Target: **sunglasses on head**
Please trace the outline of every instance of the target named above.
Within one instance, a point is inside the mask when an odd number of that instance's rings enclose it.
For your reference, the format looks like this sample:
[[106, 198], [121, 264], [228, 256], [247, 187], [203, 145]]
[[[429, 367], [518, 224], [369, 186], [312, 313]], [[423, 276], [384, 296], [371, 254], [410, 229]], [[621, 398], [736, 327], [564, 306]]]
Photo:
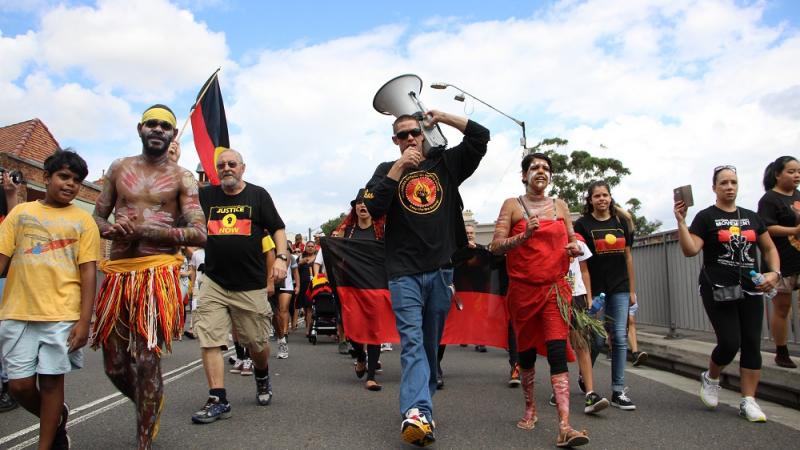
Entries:
[[723, 170], [730, 170], [736, 173], [736, 167], [731, 165], [722, 165], [714, 168], [714, 176], [718, 173]]
[[409, 134], [414, 137], [418, 137], [422, 134], [422, 130], [418, 127], [410, 130], [397, 132], [395, 135], [395, 137], [401, 140], [404, 140], [408, 138]]
[[145, 126], [149, 128], [155, 128], [159, 125], [163, 131], [169, 131], [173, 129], [173, 127], [171, 123], [154, 119], [152, 119], [145, 122]]
[[231, 168], [236, 168], [239, 162], [235, 161], [221, 161], [216, 164], [216, 168], [219, 170], [225, 169], [226, 165]]

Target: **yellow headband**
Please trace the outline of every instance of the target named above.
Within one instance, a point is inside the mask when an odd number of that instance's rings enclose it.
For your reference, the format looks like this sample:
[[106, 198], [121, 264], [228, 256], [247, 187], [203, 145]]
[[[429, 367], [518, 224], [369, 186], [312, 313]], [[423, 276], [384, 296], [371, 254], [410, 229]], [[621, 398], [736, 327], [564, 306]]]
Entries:
[[143, 114], [141, 121], [141, 124], [153, 119], [167, 122], [171, 124], [173, 128], [177, 126], [177, 122], [175, 117], [173, 113], [166, 109], [157, 107], [146, 110]]

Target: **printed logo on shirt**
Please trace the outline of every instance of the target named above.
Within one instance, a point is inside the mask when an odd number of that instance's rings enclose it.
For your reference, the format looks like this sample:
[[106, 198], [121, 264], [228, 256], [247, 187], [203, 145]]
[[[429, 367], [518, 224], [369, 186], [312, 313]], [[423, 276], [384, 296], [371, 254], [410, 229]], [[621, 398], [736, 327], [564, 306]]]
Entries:
[[406, 209], [414, 213], [421, 214], [427, 214], [435, 212], [441, 204], [442, 200], [442, 190], [440, 181], [438, 175], [434, 173], [423, 171], [416, 171], [404, 175], [399, 182], [398, 193], [401, 202]]
[[738, 221], [735, 219], [719, 219], [715, 221], [729, 227], [718, 230], [717, 237], [725, 252], [717, 258], [717, 262], [721, 265], [739, 267], [754, 267], [754, 260], [748, 253], [753, 244], [756, 242], [756, 231], [751, 229], [742, 230], [739, 221], [742, 226], [750, 224], [749, 219], [742, 219]]
[[251, 227], [252, 207], [244, 205], [238, 206], [229, 206], [211, 207], [209, 213], [209, 219], [207, 223], [208, 234], [216, 236], [225, 235], [230, 235], [251, 236]]
[[607, 254], [620, 253], [624, 252], [626, 245], [626, 241], [623, 230], [619, 228], [615, 228], [611, 229], [599, 229], [591, 230], [593, 240], [595, 248], [595, 253], [600, 254]]

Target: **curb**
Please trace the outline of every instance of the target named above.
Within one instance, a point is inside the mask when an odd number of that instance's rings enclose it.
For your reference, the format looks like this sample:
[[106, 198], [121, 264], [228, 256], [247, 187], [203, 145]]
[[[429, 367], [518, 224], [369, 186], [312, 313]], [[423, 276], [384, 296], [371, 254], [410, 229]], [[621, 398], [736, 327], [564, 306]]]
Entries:
[[[649, 353], [645, 365], [683, 375], [697, 380], [700, 373], [707, 369], [709, 359], [715, 344], [689, 339], [667, 339], [662, 335], [645, 332], [640, 330], [637, 334], [639, 350]], [[774, 364], [774, 354], [761, 351], [762, 359], [761, 379], [757, 390], [756, 397], [780, 404], [800, 411], [800, 369], [787, 369]], [[720, 378], [721, 385], [726, 388], [738, 391], [740, 387], [739, 366], [739, 358], [738, 353], [733, 362], [724, 369]]]

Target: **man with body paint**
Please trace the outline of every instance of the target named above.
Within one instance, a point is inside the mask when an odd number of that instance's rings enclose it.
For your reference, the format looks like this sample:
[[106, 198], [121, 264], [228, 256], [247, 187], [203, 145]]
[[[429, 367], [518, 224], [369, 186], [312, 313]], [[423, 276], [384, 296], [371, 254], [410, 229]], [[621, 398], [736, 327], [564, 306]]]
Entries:
[[[198, 185], [191, 172], [178, 166], [169, 156], [168, 148], [177, 131], [175, 115], [167, 106], [155, 105], [145, 111], [137, 128], [143, 146], [141, 155], [119, 159], [113, 162], [103, 177], [103, 189], [97, 201], [94, 216], [102, 237], [112, 241], [110, 259], [100, 265], [105, 274], [96, 304], [96, 320], [93, 331], [93, 348], [103, 347], [105, 372], [115, 386], [136, 404], [138, 449], [148, 449], [158, 432], [160, 415], [163, 408], [163, 384], [160, 364], [161, 350], [171, 351], [171, 340], [182, 333], [179, 292], [179, 270], [183, 259], [179, 251], [180, 246], [205, 246], [207, 236], [204, 216], [198, 200]], [[107, 220], [113, 211], [114, 224]]]

